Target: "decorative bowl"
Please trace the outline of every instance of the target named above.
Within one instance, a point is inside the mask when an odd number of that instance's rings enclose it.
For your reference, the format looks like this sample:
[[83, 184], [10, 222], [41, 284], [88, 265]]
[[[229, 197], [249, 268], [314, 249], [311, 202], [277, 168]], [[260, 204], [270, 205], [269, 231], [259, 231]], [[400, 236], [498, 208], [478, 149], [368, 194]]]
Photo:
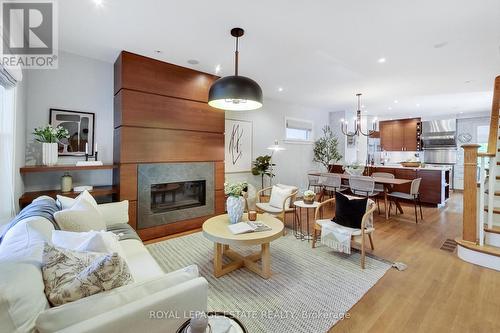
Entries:
[[303, 200], [305, 204], [313, 204], [315, 200], [315, 196], [305, 197], [304, 195]]

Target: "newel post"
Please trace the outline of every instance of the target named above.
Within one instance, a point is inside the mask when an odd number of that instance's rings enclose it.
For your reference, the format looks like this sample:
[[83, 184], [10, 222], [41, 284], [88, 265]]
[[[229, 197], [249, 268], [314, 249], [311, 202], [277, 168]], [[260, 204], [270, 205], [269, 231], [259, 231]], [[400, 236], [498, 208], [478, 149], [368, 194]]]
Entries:
[[463, 205], [463, 240], [476, 243], [478, 239], [477, 236], [477, 220], [478, 216], [477, 197], [477, 170], [478, 148], [481, 147], [477, 144], [467, 144], [462, 146], [464, 153], [464, 182]]

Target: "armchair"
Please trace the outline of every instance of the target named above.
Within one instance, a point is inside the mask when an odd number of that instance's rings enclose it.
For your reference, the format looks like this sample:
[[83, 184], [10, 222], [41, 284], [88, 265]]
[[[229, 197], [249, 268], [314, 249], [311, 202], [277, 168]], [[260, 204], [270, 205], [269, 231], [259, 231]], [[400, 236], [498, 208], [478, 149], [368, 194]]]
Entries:
[[[287, 213], [294, 213], [293, 204], [298, 193], [298, 188], [293, 186], [279, 184], [274, 186], [265, 188], [257, 192], [256, 199], [256, 206], [258, 211], [266, 213], [273, 215], [285, 223], [285, 218]], [[270, 198], [268, 202], [262, 202], [262, 198], [264, 193], [270, 191]], [[273, 191], [275, 192], [274, 197], [273, 196]]]
[[[371, 226], [368, 226], [368, 221], [371, 216], [376, 209], [376, 205], [374, 201], [370, 200], [365, 213], [362, 218], [361, 227], [360, 229], [355, 229], [342, 226], [337, 224], [329, 219], [319, 219], [321, 215], [321, 211], [325, 205], [335, 203], [335, 197], [321, 202], [315, 211], [315, 223], [313, 233], [312, 248], [315, 248], [317, 238], [320, 235], [323, 224], [330, 224], [340, 228], [347, 228], [352, 230], [351, 244], [355, 237], [361, 236], [361, 243], [360, 241], [361, 251], [360, 265], [363, 270], [365, 267], [365, 235], [367, 235], [369, 240], [371, 249], [374, 250], [372, 235], [375, 229]], [[334, 212], [335, 215], [335, 209]]]

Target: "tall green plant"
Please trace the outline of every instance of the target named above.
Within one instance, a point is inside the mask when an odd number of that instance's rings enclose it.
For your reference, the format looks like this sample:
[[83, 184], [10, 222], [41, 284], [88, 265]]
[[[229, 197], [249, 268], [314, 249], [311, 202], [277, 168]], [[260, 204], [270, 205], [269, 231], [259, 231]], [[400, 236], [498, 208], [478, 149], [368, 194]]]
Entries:
[[313, 150], [314, 156], [313, 161], [321, 163], [328, 170], [330, 164], [334, 163], [340, 160], [342, 156], [338, 151], [338, 139], [329, 126], [327, 125], [323, 127], [323, 136], [315, 141]]
[[255, 175], [261, 175], [261, 185], [263, 189], [264, 187], [264, 176], [267, 176], [266, 175], [271, 178], [275, 176], [274, 175], [272, 171], [272, 167], [276, 165], [271, 162], [272, 155], [264, 155], [262, 156], [258, 156], [254, 162], [253, 161], [252, 174]]

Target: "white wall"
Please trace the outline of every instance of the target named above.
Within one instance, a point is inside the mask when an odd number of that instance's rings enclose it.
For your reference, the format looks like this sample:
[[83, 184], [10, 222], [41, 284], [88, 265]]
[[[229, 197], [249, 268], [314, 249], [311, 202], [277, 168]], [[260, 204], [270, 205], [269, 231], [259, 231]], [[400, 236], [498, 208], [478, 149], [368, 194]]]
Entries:
[[[27, 76], [26, 103], [27, 108], [26, 121], [26, 164], [41, 164], [41, 144], [33, 142], [32, 132], [35, 127], [47, 125], [49, 121], [49, 108], [55, 108], [96, 113], [95, 126], [95, 137], [99, 147], [99, 159], [106, 163], [112, 163], [113, 159], [113, 64], [63, 52], [59, 52], [59, 68], [48, 70], [30, 70]], [[24, 176], [26, 190], [35, 190], [59, 188], [61, 173], [46, 173], [44, 174], [31, 174]], [[72, 173], [74, 185], [108, 185], [112, 183], [112, 171], [77, 172]], [[58, 164], [74, 164], [76, 160], [84, 158], [60, 157]]]
[[[329, 124], [329, 114], [327, 110], [316, 109], [269, 99], [265, 99], [263, 108], [259, 110], [242, 112], [226, 112], [226, 119], [236, 119], [252, 121], [253, 125], [253, 159], [261, 155], [271, 154], [271, 151], [266, 148], [274, 143], [275, 139], [279, 140], [279, 144], [287, 149], [283, 151], [276, 152], [273, 157], [273, 161], [276, 165], [275, 170], [276, 176], [273, 180], [273, 184], [280, 183], [295, 185], [304, 190], [307, 186], [307, 171], [317, 169], [321, 167], [316, 163], [312, 162], [313, 156], [313, 144], [300, 144], [283, 142], [285, 135], [285, 117], [290, 117], [313, 121], [314, 125], [313, 133], [314, 139], [322, 135], [322, 127]], [[226, 173], [226, 181], [246, 180], [255, 186], [260, 190], [260, 176], [254, 176], [250, 173]]]

